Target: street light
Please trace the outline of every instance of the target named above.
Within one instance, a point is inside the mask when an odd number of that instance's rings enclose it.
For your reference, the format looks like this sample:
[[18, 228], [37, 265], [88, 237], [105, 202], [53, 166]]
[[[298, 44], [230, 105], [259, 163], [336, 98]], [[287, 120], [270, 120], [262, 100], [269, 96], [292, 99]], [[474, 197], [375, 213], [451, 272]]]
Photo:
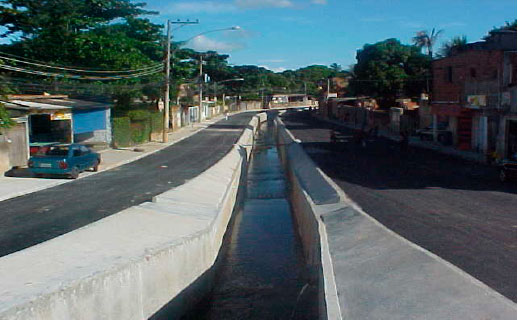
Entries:
[[[215, 98], [217, 94], [217, 84], [221, 84], [221, 83], [239, 81], [243, 81], [246, 79], [242, 78], [232, 78], [234, 79], [229, 79], [218, 81], [214, 81], [214, 94]], [[225, 93], [223, 92], [222, 98], [223, 106], [223, 110], [225, 110]]]
[[[199, 77], [199, 99], [198, 118], [198, 122], [201, 122], [203, 99], [203, 54], [200, 54]], [[183, 42], [184, 45], [193, 39], [200, 36], [210, 33], [218, 32], [223, 31], [234, 31], [239, 30], [242, 28], [238, 26], [233, 26], [233, 27], [218, 29], [206, 31], [192, 37]]]
[[186, 40], [180, 42], [178, 47], [175, 51], [179, 49], [180, 47], [184, 46], [192, 40], [198, 37], [211, 33], [225, 31], [236, 31], [241, 29], [241, 27], [239, 26], [233, 26], [231, 27], [230, 27], [205, 31], [189, 38]]
[[[178, 47], [171, 51], [171, 23], [180, 24], [180, 26], [174, 29], [176, 30], [186, 25], [191, 24], [199, 24], [198, 20], [194, 21], [178, 21], [172, 22], [168, 20], [167, 25], [167, 53], [166, 57], [165, 80], [166, 87], [165, 94], [164, 119], [163, 142], [167, 142], [168, 134], [167, 136], [169, 125], [169, 83], [170, 65], [171, 55], [175, 56], [174, 55], [179, 49], [190, 41], [200, 36], [210, 33], [222, 31], [234, 31], [242, 29], [238, 26], [233, 26], [228, 28], [224, 28], [211, 30], [200, 33], [186, 40], [179, 43]], [[201, 80], [202, 74], [203, 57], [200, 54], [200, 98], [199, 100], [200, 104], [198, 114], [199, 121], [201, 121], [202, 93], [202, 84]]]

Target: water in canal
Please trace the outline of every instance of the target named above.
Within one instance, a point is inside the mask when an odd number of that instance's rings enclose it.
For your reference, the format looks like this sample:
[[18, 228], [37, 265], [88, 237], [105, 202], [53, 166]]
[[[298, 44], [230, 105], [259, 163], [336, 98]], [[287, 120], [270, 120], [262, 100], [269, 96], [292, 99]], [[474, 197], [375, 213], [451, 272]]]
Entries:
[[301, 246], [295, 230], [286, 191], [287, 184], [275, 143], [271, 119], [259, 129], [248, 172], [246, 195], [240, 209], [236, 214], [224, 248], [221, 264], [218, 268], [213, 292], [188, 315], [186, 319], [317, 319], [318, 303], [314, 287], [310, 282], [305, 264]]

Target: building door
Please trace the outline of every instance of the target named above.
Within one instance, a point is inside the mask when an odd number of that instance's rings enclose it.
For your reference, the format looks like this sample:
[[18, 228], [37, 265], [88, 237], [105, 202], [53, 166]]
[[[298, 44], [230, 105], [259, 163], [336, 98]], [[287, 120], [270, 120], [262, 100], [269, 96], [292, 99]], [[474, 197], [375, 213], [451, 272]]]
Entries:
[[10, 141], [9, 146], [9, 162], [11, 167], [22, 166], [26, 166], [28, 158], [28, 147], [26, 127], [26, 123], [20, 123], [9, 129], [7, 135]]
[[517, 152], [517, 124], [516, 120], [509, 120], [507, 125], [508, 129], [507, 134], [507, 152], [506, 156], [507, 158], [511, 158], [515, 156]]
[[471, 150], [472, 128], [472, 117], [471, 112], [463, 110], [458, 118], [457, 125], [457, 129], [458, 141], [457, 145], [460, 150]]

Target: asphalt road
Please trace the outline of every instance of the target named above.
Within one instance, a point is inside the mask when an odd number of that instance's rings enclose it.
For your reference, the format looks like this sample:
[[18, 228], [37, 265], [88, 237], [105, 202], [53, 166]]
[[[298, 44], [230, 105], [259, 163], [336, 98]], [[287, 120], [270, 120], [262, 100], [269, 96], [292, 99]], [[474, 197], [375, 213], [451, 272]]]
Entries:
[[[425, 248], [457, 266], [510, 299], [516, 302], [516, 270], [517, 266], [516, 243], [517, 208], [516, 183], [503, 184], [498, 181], [498, 172], [495, 168], [460, 160], [431, 151], [411, 147], [407, 153], [402, 154], [398, 143], [382, 138], [371, 139], [364, 148], [353, 143], [351, 130], [337, 127], [312, 117], [306, 112], [289, 112], [283, 116], [283, 120], [290, 131], [303, 142], [303, 147], [320, 168], [338, 184], [352, 200], [358, 204], [370, 215], [405, 238]], [[330, 128], [338, 129], [346, 141], [331, 145], [330, 141]]]
[[196, 134], [158, 152], [136, 161], [107, 171], [68, 183], [23, 196], [0, 202], [0, 257], [53, 238], [81, 227], [134, 205], [151, 200], [153, 196], [162, 193], [195, 177], [223, 157], [237, 141], [242, 132], [255, 113], [248, 112], [235, 115], [226, 120], [222, 120], [201, 131]]

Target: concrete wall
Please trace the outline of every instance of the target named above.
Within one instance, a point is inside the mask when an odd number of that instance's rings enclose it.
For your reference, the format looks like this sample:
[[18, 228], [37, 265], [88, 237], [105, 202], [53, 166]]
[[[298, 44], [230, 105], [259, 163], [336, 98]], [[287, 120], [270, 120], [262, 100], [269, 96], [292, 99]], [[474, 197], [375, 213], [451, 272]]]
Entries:
[[1, 174], [15, 166], [25, 166], [29, 157], [28, 143], [27, 124], [26, 122], [21, 122], [15, 124], [12, 128], [6, 129], [0, 129], [0, 174]]
[[[174, 189], [157, 196], [150, 202], [135, 206], [62, 236], [1, 258], [0, 265], [0, 319], [142, 319], [154, 316], [167, 304], [187, 291], [214, 264], [232, 213], [240, 181], [243, 164], [250, 156], [255, 131], [260, 121], [266, 121], [266, 114], [254, 117], [234, 148], [220, 161], [197, 177]], [[167, 317], [172, 318], [179, 317], [184, 308], [191, 306], [184, 302]]]
[[320, 282], [321, 319], [516, 319], [516, 304], [501, 295], [453, 265], [394, 233], [368, 215], [322, 172], [315, 165], [305, 153], [300, 144], [285, 128], [281, 121], [277, 121], [282, 159], [286, 166], [291, 185], [291, 200], [306, 256]]

